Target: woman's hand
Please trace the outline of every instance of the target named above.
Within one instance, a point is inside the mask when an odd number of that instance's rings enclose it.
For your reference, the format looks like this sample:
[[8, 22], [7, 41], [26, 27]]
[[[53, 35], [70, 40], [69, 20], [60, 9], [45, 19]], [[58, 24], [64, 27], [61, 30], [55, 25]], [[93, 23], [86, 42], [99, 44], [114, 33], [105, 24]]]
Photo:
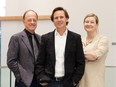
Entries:
[[84, 53], [86, 60], [93, 61], [97, 60], [98, 59], [94, 52], [95, 51], [85, 51]]

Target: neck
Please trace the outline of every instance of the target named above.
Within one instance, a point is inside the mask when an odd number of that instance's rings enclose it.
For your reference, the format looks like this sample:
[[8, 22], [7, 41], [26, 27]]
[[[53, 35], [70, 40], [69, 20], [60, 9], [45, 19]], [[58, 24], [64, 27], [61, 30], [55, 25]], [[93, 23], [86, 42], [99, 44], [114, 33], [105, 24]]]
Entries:
[[57, 29], [57, 32], [62, 36], [66, 30], [66, 28], [64, 29]]
[[98, 32], [93, 32], [95, 33], [87, 33], [86, 44], [87, 45], [92, 42], [97, 33]]
[[90, 32], [88, 33], [87, 34], [87, 39], [90, 40], [94, 38], [95, 35], [96, 37], [97, 32], [92, 33], [94, 32]]

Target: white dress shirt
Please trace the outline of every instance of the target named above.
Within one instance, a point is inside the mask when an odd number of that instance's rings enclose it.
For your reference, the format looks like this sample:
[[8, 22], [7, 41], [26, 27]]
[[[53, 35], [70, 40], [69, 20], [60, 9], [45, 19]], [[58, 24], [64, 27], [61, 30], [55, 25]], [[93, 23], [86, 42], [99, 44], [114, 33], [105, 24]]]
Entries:
[[63, 77], [65, 72], [64, 69], [64, 57], [65, 49], [66, 41], [67, 33], [67, 29], [62, 36], [57, 32], [57, 29], [55, 32], [55, 53], [56, 57], [55, 68], [55, 77]]

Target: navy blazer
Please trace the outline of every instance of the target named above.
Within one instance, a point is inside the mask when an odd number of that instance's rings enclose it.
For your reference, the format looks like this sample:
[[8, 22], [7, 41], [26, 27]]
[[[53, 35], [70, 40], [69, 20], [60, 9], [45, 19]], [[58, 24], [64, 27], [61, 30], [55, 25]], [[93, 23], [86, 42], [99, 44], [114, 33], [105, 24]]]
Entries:
[[[66, 40], [65, 53], [64, 55], [65, 59], [64, 59], [65, 74], [63, 82], [64, 83], [64, 87], [73, 87], [73, 83], [74, 81], [77, 85], [78, 83], [82, 77], [84, 72], [85, 63], [84, 58], [83, 48], [82, 46], [81, 37], [80, 35], [75, 33], [68, 30], [67, 38]], [[55, 55], [55, 40], [54, 35], [55, 31], [48, 33], [44, 35], [42, 35], [41, 39], [40, 52], [39, 56], [37, 60], [36, 69], [36, 74], [38, 75], [37, 78], [38, 76], [38, 81], [40, 81], [40, 79], [44, 76], [46, 76], [50, 78], [51, 79], [56, 78], [54, 77], [55, 73], [55, 60], [56, 62]]]

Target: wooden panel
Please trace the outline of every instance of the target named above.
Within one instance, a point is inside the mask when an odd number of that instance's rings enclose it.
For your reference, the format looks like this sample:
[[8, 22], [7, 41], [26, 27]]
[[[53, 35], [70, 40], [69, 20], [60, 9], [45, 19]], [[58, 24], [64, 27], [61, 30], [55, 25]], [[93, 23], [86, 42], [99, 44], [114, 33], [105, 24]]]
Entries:
[[[6, 21], [10, 20], [9, 21], [22, 20], [22, 16], [0, 16], [0, 20], [8, 20]], [[50, 18], [50, 16], [48, 15], [41, 15], [43, 16], [38, 16], [38, 19], [41, 20], [49, 20]]]

